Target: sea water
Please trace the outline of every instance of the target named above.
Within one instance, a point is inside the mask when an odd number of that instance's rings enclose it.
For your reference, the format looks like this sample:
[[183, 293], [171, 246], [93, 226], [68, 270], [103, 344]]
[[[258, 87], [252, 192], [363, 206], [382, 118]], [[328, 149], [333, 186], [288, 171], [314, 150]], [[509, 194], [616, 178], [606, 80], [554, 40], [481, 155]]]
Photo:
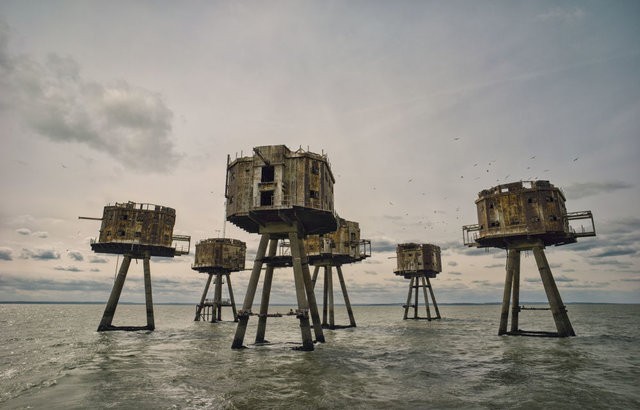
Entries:
[[[270, 312], [286, 313], [281, 317], [268, 319], [266, 337], [270, 345], [254, 346], [257, 318], [251, 316], [244, 341], [247, 349], [231, 350], [236, 322], [194, 322], [195, 306], [155, 305], [155, 332], [95, 332], [105, 306], [64, 304], [0, 304], [0, 409], [28, 408], [247, 409], [496, 409], [514, 408], [531, 409], [627, 409], [640, 408], [640, 305], [573, 304], [567, 307], [577, 337], [551, 338], [497, 335], [500, 305], [441, 305], [442, 320], [402, 320], [404, 310], [399, 306], [354, 306], [357, 327], [323, 331], [327, 342], [316, 344], [313, 352], [293, 350], [301, 343], [299, 321], [286, 314], [292, 306], [270, 306]], [[520, 327], [525, 330], [554, 330], [550, 311], [524, 311], [520, 313]], [[146, 325], [144, 305], [119, 305], [113, 325]], [[349, 324], [344, 307], [336, 306], [336, 324]], [[231, 311], [223, 309], [223, 319], [231, 319]]]

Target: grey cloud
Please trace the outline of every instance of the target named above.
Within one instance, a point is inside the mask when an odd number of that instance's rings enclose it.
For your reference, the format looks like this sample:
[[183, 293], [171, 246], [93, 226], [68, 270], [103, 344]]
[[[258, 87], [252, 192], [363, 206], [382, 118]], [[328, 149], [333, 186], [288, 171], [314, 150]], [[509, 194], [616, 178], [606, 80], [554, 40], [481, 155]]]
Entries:
[[396, 243], [386, 239], [372, 239], [371, 242], [372, 248], [372, 252], [395, 252], [397, 244]]
[[449, 273], [447, 274], [454, 275], [462, 275], [462, 272], [455, 271], [451, 271], [446, 273]]
[[635, 255], [638, 251], [636, 249], [629, 247], [620, 247], [616, 246], [614, 247], [609, 247], [591, 256], [591, 257], [598, 258], [614, 256]]
[[95, 256], [91, 256], [89, 259], [89, 263], [108, 263], [109, 261], [107, 258]]
[[4, 260], [9, 261], [13, 260], [12, 255], [13, 251], [11, 248], [5, 247], [0, 247], [0, 260]]
[[53, 268], [59, 271], [78, 272], [82, 272], [83, 270], [77, 267], [73, 266], [64, 267], [60, 266], [57, 266]]
[[31, 235], [31, 230], [27, 228], [20, 228], [16, 230], [17, 233], [21, 235]]
[[457, 266], [458, 264], [458, 263], [454, 261], [450, 261], [446, 264], [449, 266]]
[[32, 250], [24, 248], [23, 249], [20, 257], [23, 259], [46, 260], [60, 259], [60, 253], [54, 250], [40, 249]]
[[83, 261], [84, 259], [84, 258], [81, 252], [77, 251], [70, 251], [66, 254], [72, 259], [78, 261]]
[[563, 190], [566, 195], [567, 199], [578, 199], [596, 195], [602, 193], [607, 193], [622, 189], [629, 189], [634, 187], [634, 185], [620, 181], [613, 181], [609, 182], [597, 182], [577, 183], [564, 187]]
[[44, 239], [49, 237], [48, 232], [42, 231], [36, 231], [38, 232], [33, 232], [33, 234], [31, 235]]
[[41, 135], [55, 142], [77, 142], [108, 154], [127, 168], [139, 171], [166, 171], [179, 159], [171, 137], [173, 112], [166, 106], [160, 94], [121, 81], [108, 84], [101, 84], [83, 79], [78, 64], [70, 57], [64, 57], [53, 54], [48, 56], [44, 63], [40, 63], [26, 56], [14, 57], [6, 54], [7, 33], [0, 33], [0, 60], [5, 91], [0, 104], [15, 108], [27, 123]]
[[6, 289], [12, 289], [26, 291], [48, 290], [61, 291], [71, 291], [75, 290], [86, 291], [100, 291], [109, 292], [112, 286], [112, 283], [101, 282], [92, 280], [73, 280], [63, 279], [57, 280], [53, 279], [41, 278], [37, 280], [33, 280], [33, 278], [26, 278], [13, 276], [0, 277], [0, 286]]

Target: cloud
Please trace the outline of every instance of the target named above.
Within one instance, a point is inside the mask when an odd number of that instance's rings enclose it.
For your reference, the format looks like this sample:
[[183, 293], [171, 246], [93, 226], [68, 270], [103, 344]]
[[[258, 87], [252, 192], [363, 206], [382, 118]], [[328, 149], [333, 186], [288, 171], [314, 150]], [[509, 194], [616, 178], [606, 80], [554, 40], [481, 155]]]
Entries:
[[73, 266], [64, 267], [60, 266], [58, 266], [54, 267], [55, 270], [73, 272], [82, 272], [83, 270], [77, 267]]
[[536, 16], [538, 20], [546, 22], [550, 22], [569, 23], [576, 22], [582, 20], [585, 16], [585, 11], [577, 7], [571, 8], [563, 8], [557, 7], [548, 10]]
[[23, 249], [20, 257], [23, 259], [46, 260], [60, 259], [60, 253], [54, 250], [40, 249], [32, 250], [24, 248]]
[[372, 252], [395, 252], [396, 250], [397, 243], [387, 239], [383, 238], [377, 238], [371, 240]]
[[89, 259], [89, 263], [108, 263], [109, 261], [107, 258], [95, 256], [91, 256]]
[[614, 247], [609, 247], [591, 256], [592, 257], [598, 258], [614, 256], [634, 255], [638, 252], [636, 248], [626, 247], [612, 246]]
[[33, 232], [32, 235], [36, 237], [44, 239], [49, 237], [48, 232], [42, 231], [36, 231], [38, 232]]
[[455, 271], [451, 271], [449, 272], [445, 272], [451, 275], [457, 275], [455, 276], [462, 275], [462, 272]]
[[7, 53], [7, 29], [0, 29], [0, 83], [4, 90], [0, 99], [0, 107], [11, 107], [19, 112], [23, 120], [42, 136], [56, 142], [73, 142], [83, 144], [109, 155], [128, 169], [143, 172], [167, 172], [180, 157], [175, 153], [172, 137], [172, 112], [165, 104], [160, 94], [120, 81], [104, 84], [82, 79], [78, 63], [72, 57], [50, 54], [42, 64], [26, 56], [12, 56]]
[[453, 266], [454, 267], [458, 265], [458, 263], [454, 261], [450, 261], [446, 264], [449, 266]]
[[567, 186], [562, 189], [568, 199], [578, 199], [597, 195], [601, 193], [607, 193], [623, 189], [631, 189], [635, 185], [619, 181], [613, 181], [611, 182], [598, 182], [576, 183]]
[[18, 234], [28, 236], [26, 235], [31, 235], [31, 230], [27, 228], [20, 228], [15, 231], [18, 233]]
[[66, 254], [72, 259], [78, 261], [83, 261], [84, 259], [84, 258], [81, 252], [77, 251], [70, 251]]
[[9, 261], [13, 260], [12, 255], [13, 251], [11, 248], [5, 247], [0, 247], [0, 260], [4, 260]]

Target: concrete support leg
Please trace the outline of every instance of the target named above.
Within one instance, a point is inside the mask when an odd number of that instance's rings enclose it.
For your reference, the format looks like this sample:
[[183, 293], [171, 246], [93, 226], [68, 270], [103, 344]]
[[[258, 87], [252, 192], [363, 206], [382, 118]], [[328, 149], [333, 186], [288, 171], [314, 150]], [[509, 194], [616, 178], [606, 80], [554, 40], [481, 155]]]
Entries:
[[199, 321], [201, 318], [201, 314], [206, 298], [206, 296], [208, 292], [213, 275], [214, 274], [210, 273], [209, 272], [207, 281], [202, 295], [200, 301], [199, 305], [196, 308], [196, 313], [194, 321]]
[[221, 314], [222, 306], [222, 288], [223, 276], [222, 272], [217, 272], [216, 275], [215, 287], [214, 300], [214, 316], [212, 319], [212, 323], [218, 321], [222, 320]]
[[301, 263], [305, 288], [310, 309], [312, 322], [315, 336], [317, 342], [324, 343], [325, 341], [321, 323], [314, 289], [312, 285], [309, 265], [305, 247], [302, 239], [298, 239], [301, 258]]
[[312, 286], [315, 290], [315, 286], [319, 271], [320, 267], [321, 266], [315, 266], [314, 268], [314, 272], [312, 278]]
[[561, 337], [576, 336], [567, 314], [565, 305], [563, 303], [553, 277], [543, 249], [542, 247], [534, 247], [533, 252], [541, 277], [553, 316], [558, 334]]
[[122, 290], [131, 261], [131, 256], [125, 254], [115, 281], [102, 318], [97, 331], [103, 331], [108, 330], [111, 326]]
[[408, 317], [408, 311], [410, 306], [412, 294], [413, 289], [414, 277], [411, 277], [410, 281], [408, 294], [405, 306], [404, 307], [404, 313], [403, 320], [406, 320]]
[[501, 317], [498, 335], [502, 335], [507, 333], [507, 330], [509, 314], [510, 300], [512, 289], [515, 258], [519, 258], [519, 251], [508, 250], [507, 257], [506, 270], [505, 285], [503, 293], [503, 299], [501, 309]]
[[329, 328], [335, 328], [335, 312], [334, 305], [333, 282], [333, 273], [332, 268], [329, 264], [328, 269], [328, 273], [327, 278], [328, 276], [327, 287], [328, 298], [329, 310]]
[[514, 333], [518, 332], [519, 328], [519, 315], [520, 309], [519, 298], [520, 276], [520, 250], [512, 250], [515, 254], [512, 261], [513, 280], [512, 287], [512, 307], [511, 328], [511, 332]]
[[328, 284], [329, 280], [328, 275], [328, 266], [323, 266], [324, 272], [323, 280], [324, 278], [323, 293], [323, 299], [322, 322], [322, 326], [328, 326]]
[[426, 279], [431, 297], [432, 303], [433, 301], [434, 309], [436, 314], [436, 318], [434, 319], [441, 319], [441, 316], [439, 310], [429, 278], [427, 277]]
[[226, 274], [228, 287], [229, 297], [232, 309], [234, 322], [238, 321], [236, 306], [231, 284], [230, 277], [229, 273]]
[[[265, 337], [266, 331], [267, 317], [274, 270], [274, 266], [268, 263], [266, 270], [263, 285], [261, 302], [259, 314], [258, 325], [256, 336], [255, 343], [266, 343]], [[271, 257], [275, 256], [277, 251], [278, 239], [271, 239], [268, 250], [267, 256]]]
[[238, 315], [238, 324], [232, 345], [232, 349], [238, 349], [243, 347], [243, 343], [248, 321], [252, 306], [260, 275], [267, 246], [269, 239], [268, 235], [263, 234], [260, 241], [247, 289], [242, 309]]
[[420, 316], [418, 316], [419, 294], [419, 278], [415, 277], [414, 288], [414, 292], [415, 290], [414, 299], [414, 317], [412, 318], [416, 319]]
[[426, 276], [421, 276], [420, 278], [422, 282], [423, 292], [427, 316], [427, 318], [430, 322], [432, 320], [431, 315], [427, 291], [427, 282], [425, 281], [429, 280], [424, 277]]
[[152, 295], [151, 279], [150, 272], [150, 258], [149, 254], [146, 254], [143, 259], [144, 273], [145, 294], [147, 325], [147, 330], [155, 330], [154, 315]]
[[356, 327], [356, 324], [352, 308], [350, 302], [343, 274], [340, 265], [337, 265], [336, 267], [341, 288], [344, 298], [345, 304], [347, 311], [351, 327]]
[[[309, 351], [314, 350], [309, 318], [309, 314], [310, 306], [307, 298], [307, 294], [302, 264], [301, 245], [302, 242], [299, 238], [297, 232], [290, 232], [289, 236], [293, 261], [294, 279], [299, 313], [298, 316], [300, 323], [302, 342], [301, 350]], [[311, 288], [311, 278], [308, 278], [309, 286]]]

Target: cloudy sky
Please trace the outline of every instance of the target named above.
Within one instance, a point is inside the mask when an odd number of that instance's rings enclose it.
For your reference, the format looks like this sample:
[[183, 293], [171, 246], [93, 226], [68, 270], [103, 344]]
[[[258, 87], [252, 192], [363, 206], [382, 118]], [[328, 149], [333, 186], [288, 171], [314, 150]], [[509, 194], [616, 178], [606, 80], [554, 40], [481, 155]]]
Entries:
[[[177, 209], [175, 233], [191, 235], [193, 242], [222, 234], [248, 242], [250, 267], [259, 239], [224, 221], [224, 180], [227, 155], [249, 153], [254, 146], [280, 144], [328, 154], [335, 177], [335, 208], [342, 217], [360, 222], [363, 237], [373, 241], [373, 257], [344, 269], [352, 303], [403, 303], [409, 283], [393, 274], [396, 243], [423, 242], [442, 246], [443, 272], [432, 282], [438, 302], [489, 302], [501, 300], [506, 253], [463, 247], [461, 225], [477, 223], [475, 201], [478, 191], [503, 183], [544, 178], [565, 191], [568, 211], [592, 210], [598, 235], [568, 246], [547, 248], [547, 256], [565, 302], [640, 302], [640, 197], [638, 187], [640, 143], [640, 3], [636, 1], [234, 1], [138, 2], [1, 0], [0, 7], [0, 187], [0, 301], [105, 301], [111, 289], [118, 257], [92, 253], [88, 241], [98, 235], [99, 221], [78, 220], [78, 216], [101, 216], [104, 205], [129, 201], [166, 205]], [[154, 302], [198, 302], [206, 277], [190, 269], [194, 254], [172, 259], [152, 260]], [[546, 300], [532, 254], [522, 259], [522, 299], [529, 301]], [[132, 264], [122, 301], [143, 301], [142, 262]], [[272, 302], [295, 301], [291, 271], [276, 272]], [[249, 272], [231, 274], [237, 300], [243, 299]]]

